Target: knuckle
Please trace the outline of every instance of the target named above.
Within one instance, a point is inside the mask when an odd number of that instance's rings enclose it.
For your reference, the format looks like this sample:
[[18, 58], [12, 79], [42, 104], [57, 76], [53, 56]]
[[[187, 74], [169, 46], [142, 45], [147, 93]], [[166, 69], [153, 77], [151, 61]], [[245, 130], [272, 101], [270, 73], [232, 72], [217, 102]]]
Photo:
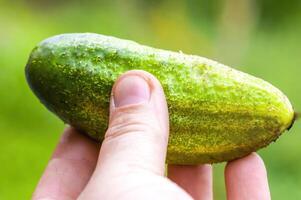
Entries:
[[107, 131], [105, 135], [105, 139], [109, 139], [116, 138], [123, 135], [127, 134], [136, 133], [140, 133], [146, 135], [152, 136], [153, 135], [161, 135], [162, 130], [156, 118], [153, 113], [148, 111], [149, 110], [138, 110], [133, 111], [123, 110], [114, 114], [114, 115], [111, 119], [108, 130]]

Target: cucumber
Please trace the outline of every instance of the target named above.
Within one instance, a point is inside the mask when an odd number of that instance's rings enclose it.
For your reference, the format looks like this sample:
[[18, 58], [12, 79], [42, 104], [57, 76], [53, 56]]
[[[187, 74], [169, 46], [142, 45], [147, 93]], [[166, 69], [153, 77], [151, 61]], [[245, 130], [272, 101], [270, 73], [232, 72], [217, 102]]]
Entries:
[[111, 88], [117, 77], [128, 70], [137, 69], [148, 71], [157, 77], [164, 89], [166, 95], [170, 116], [170, 135], [167, 156], [167, 164], [190, 164], [213, 163], [231, 160], [244, 156], [263, 147], [276, 140], [281, 133], [292, 126], [295, 116], [293, 108], [287, 97], [279, 90], [267, 82], [214, 61], [198, 56], [157, 49], [141, 45], [135, 42], [92, 33], [75, 33], [58, 35], [44, 40], [33, 49], [25, 69], [27, 81], [35, 94], [46, 107], [67, 123], [77, 128], [97, 141], [102, 141], [108, 124], [109, 103]]

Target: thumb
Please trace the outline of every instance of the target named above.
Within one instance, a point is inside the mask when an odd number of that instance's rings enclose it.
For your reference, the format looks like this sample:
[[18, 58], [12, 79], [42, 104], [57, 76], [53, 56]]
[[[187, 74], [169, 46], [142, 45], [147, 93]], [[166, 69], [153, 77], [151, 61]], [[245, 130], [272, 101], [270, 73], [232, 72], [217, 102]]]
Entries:
[[168, 125], [168, 114], [166, 102], [163, 90], [158, 80], [152, 74], [142, 71], [135, 70], [130, 71], [119, 77], [113, 87], [110, 105], [110, 114], [109, 127], [107, 131], [102, 145], [99, 159], [100, 165], [109, 165], [112, 170], [112, 165], [117, 166], [130, 167], [132, 171], [136, 168], [141, 169], [148, 170], [155, 173], [163, 175], [164, 171], [169, 128]]
[[136, 70], [127, 72], [118, 78], [113, 87], [110, 104], [110, 112], [109, 125], [102, 144], [97, 165], [94, 173], [90, 181], [95, 180], [99, 185], [101, 182], [106, 183], [112, 181], [112, 177], [120, 177], [125, 174], [132, 173], [148, 172], [160, 175], [164, 175], [165, 160], [168, 140], [168, 133], [169, 129], [168, 120], [168, 112], [163, 90], [158, 80], [152, 75], [144, 71]]

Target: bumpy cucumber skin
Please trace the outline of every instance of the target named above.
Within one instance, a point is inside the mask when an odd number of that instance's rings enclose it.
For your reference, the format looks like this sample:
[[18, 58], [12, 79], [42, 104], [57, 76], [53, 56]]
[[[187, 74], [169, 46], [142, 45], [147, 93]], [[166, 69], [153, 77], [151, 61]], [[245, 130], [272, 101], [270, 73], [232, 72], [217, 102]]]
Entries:
[[294, 112], [288, 99], [281, 91], [265, 81], [205, 58], [152, 48], [129, 41], [103, 35], [88, 33], [80, 34], [64, 34], [55, 36], [43, 41], [34, 48], [26, 66], [26, 77], [31, 88], [45, 106], [67, 123], [83, 131], [96, 140], [101, 141], [107, 128], [108, 118], [109, 99], [112, 86], [117, 77], [126, 71], [133, 69], [145, 70], [155, 75], [163, 86], [167, 99], [170, 116], [170, 134], [167, 157], [167, 163], [174, 164], [188, 164], [213, 163], [231, 160], [244, 156], [263, 147], [276, 140], [283, 131], [290, 127], [294, 120]]

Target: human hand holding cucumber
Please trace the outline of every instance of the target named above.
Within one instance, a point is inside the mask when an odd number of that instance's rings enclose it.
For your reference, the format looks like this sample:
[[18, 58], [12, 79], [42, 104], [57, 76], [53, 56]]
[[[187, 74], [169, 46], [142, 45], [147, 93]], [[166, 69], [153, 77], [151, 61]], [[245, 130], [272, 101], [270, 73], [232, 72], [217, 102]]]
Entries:
[[[228, 199], [270, 199], [265, 167], [259, 156], [252, 152], [267, 146], [274, 141], [285, 131], [291, 128], [297, 116], [288, 98], [277, 88], [263, 80], [203, 57], [147, 47], [132, 41], [91, 33], [58, 35], [44, 40], [34, 48], [26, 66], [26, 78], [32, 90], [44, 105], [66, 123], [75, 128], [67, 129], [35, 192], [34, 198], [74, 199], [78, 197], [83, 199], [188, 199], [192, 197], [196, 199], [212, 199], [212, 180], [211, 163], [228, 162], [225, 172], [226, 185]], [[164, 164], [168, 164], [168, 179], [164, 177]], [[85, 134], [99, 143], [98, 144], [77, 133]]]
[[[212, 190], [212, 170], [210, 164], [189, 166], [168, 165], [168, 178], [164, 177], [165, 161], [169, 131], [168, 111], [163, 90], [158, 80], [149, 73], [142, 71], [129, 71], [118, 78], [113, 87], [110, 100], [110, 114], [108, 128], [101, 146], [97, 143], [79, 133], [73, 128], [66, 129], [37, 187], [33, 197], [34, 200], [43, 199], [58, 199], [62, 200], [73, 199], [156, 199], [213, 199]], [[228, 163], [225, 169], [225, 179], [227, 191], [228, 200], [241, 199], [270, 199], [269, 191], [265, 167], [260, 157], [254, 153], [245, 157]]]

